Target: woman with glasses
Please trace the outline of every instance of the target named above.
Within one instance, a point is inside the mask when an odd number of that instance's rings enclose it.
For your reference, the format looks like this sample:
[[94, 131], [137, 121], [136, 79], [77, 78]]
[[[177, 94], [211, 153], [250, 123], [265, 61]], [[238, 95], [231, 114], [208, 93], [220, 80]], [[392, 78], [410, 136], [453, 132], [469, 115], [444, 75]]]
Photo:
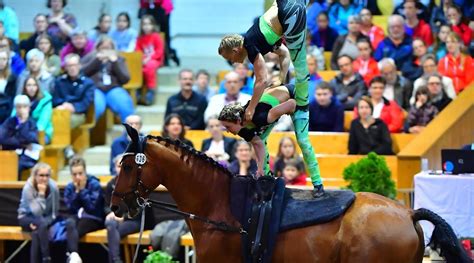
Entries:
[[[425, 77], [431, 74], [438, 73], [437, 68], [437, 63], [436, 58], [434, 54], [425, 54], [421, 59], [421, 66], [423, 71], [423, 75], [417, 79], [414, 82], [412, 95], [410, 99], [410, 105], [414, 105], [416, 101], [416, 93], [420, 87], [427, 85]], [[442, 76], [442, 82], [444, 90], [448, 97], [452, 99], [456, 98], [456, 94], [453, 83], [452, 79], [448, 77]]]
[[425, 76], [425, 79], [427, 84], [428, 90], [430, 95], [429, 95], [431, 103], [438, 109], [438, 112], [441, 112], [452, 100], [453, 99], [449, 98], [443, 88], [442, 77], [438, 74], [435, 73], [430, 75]]
[[31, 232], [30, 262], [51, 262], [49, 250], [49, 246], [48, 229], [52, 224], [56, 217], [59, 209], [59, 191], [57, 185], [51, 178], [51, 167], [45, 163], [37, 163], [33, 168], [30, 176], [23, 188], [18, 213], [18, 219], [23, 231]]

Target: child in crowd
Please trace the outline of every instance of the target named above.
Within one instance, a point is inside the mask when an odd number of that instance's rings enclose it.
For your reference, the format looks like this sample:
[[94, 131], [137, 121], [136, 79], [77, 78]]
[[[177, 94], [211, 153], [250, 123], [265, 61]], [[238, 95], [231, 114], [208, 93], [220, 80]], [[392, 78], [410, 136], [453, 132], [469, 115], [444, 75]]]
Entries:
[[373, 49], [370, 43], [369, 39], [362, 38], [357, 41], [357, 47], [359, 51], [359, 55], [356, 60], [353, 61], [354, 70], [360, 74], [363, 78], [366, 85], [369, 85], [370, 80], [374, 77], [380, 74], [379, 68], [376, 60], [372, 57]]
[[300, 171], [304, 171], [304, 163], [303, 161], [296, 151], [296, 144], [294, 140], [290, 137], [283, 137], [280, 141], [276, 160], [274, 164], [273, 171], [276, 176], [280, 177], [286, 164], [290, 160], [296, 160], [298, 164], [298, 168]]
[[425, 86], [421, 86], [416, 92], [416, 103], [411, 108], [409, 112], [408, 119], [408, 127], [409, 125], [408, 132], [417, 134], [420, 133], [428, 124], [437, 115], [438, 111], [436, 107], [430, 103], [430, 97], [429, 99], [430, 94], [428, 88]]
[[447, 51], [446, 42], [448, 36], [452, 31], [450, 26], [446, 24], [442, 24], [444, 25], [441, 25], [433, 46], [433, 52], [436, 56], [436, 58], [438, 61], [442, 58], [447, 55]]
[[36, 40], [36, 48], [37, 48], [41, 51], [42, 51], [45, 56], [45, 63], [43, 63], [43, 67], [51, 74], [54, 76], [59, 76], [61, 72], [61, 62], [60, 58], [56, 53], [54, 47], [52, 38], [49, 35], [45, 34], [41, 34]]
[[95, 43], [97, 43], [100, 38], [104, 36], [109, 36], [111, 32], [112, 17], [110, 15], [106, 14], [101, 14], [98, 20], [98, 24], [93, 29], [89, 31], [87, 35], [89, 39]]
[[135, 50], [136, 43], [138, 34], [135, 29], [131, 28], [130, 18], [127, 12], [122, 12], [117, 15], [116, 22], [116, 29], [113, 29], [110, 35], [113, 40], [114, 40], [116, 47], [118, 51], [127, 52], [131, 52]]
[[298, 159], [293, 158], [284, 163], [286, 164], [285, 165], [282, 171], [282, 177], [284, 178], [286, 185], [306, 185], [306, 176], [304, 173], [301, 169], [300, 162]]
[[[53, 133], [52, 116], [52, 98], [51, 94], [46, 91], [41, 91], [39, 83], [34, 77], [29, 76], [31, 77], [27, 77], [23, 84], [21, 93], [29, 97], [31, 103], [30, 108], [30, 113], [31, 117], [36, 123], [38, 131], [43, 131], [45, 134], [45, 143], [49, 144], [51, 141]], [[16, 109], [14, 108], [11, 115], [14, 116], [16, 115]]]
[[157, 86], [157, 69], [163, 65], [164, 57], [164, 44], [162, 39], [158, 32], [157, 26], [153, 17], [149, 15], [144, 15], [141, 20], [140, 27], [140, 34], [137, 40], [136, 48], [135, 50], [143, 53], [143, 72], [144, 84], [147, 90], [146, 96], [143, 102], [147, 105], [151, 105], [153, 103]]

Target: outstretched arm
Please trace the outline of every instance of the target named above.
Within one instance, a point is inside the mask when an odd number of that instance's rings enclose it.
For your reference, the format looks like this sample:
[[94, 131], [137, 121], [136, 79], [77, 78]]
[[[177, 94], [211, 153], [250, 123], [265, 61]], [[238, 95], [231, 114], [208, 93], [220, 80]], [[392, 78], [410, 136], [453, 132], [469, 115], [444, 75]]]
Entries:
[[268, 84], [268, 80], [267, 71], [263, 57], [261, 54], [258, 54], [253, 63], [255, 76], [255, 82], [253, 94], [248, 106], [245, 112], [245, 121], [251, 122], [255, 111], [256, 106], [258, 103], [264, 91]]
[[257, 164], [258, 168], [257, 173], [257, 177], [263, 176], [264, 174], [264, 168], [263, 168], [265, 164], [265, 147], [263, 142], [260, 137], [256, 136], [254, 136], [254, 137], [251, 141], [251, 143], [254, 148], [257, 160]]
[[288, 49], [283, 43], [279, 48], [274, 51], [279, 57], [280, 67], [280, 80], [282, 84], [285, 84], [291, 59], [289, 50]]
[[272, 123], [277, 120], [283, 115], [286, 114], [291, 114], [295, 111], [296, 105], [296, 101], [293, 99], [289, 99], [289, 100], [282, 103], [276, 106], [270, 110], [268, 114], [267, 121], [268, 123]]

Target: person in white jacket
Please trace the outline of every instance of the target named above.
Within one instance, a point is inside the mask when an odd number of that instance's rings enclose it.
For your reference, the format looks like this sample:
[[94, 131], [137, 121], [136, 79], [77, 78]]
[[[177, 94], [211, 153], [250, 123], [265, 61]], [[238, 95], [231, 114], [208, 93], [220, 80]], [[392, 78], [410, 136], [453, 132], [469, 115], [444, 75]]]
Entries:
[[211, 97], [208, 104], [204, 114], [204, 120], [206, 124], [211, 116], [216, 116], [220, 113], [224, 106], [233, 103], [238, 102], [242, 105], [244, 105], [250, 100], [251, 96], [247, 94], [240, 92], [243, 85], [242, 81], [239, 76], [235, 71], [231, 71], [225, 75], [225, 86], [226, 92], [222, 94], [218, 94]]

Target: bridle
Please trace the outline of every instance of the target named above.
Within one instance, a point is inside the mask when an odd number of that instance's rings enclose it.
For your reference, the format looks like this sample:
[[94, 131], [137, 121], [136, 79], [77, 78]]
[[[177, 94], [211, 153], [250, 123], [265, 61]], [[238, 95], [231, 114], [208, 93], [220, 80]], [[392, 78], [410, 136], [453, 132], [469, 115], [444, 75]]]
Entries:
[[145, 154], [144, 155], [147, 139], [149, 137], [143, 137], [139, 143], [137, 143], [137, 147], [136, 152], [132, 152], [127, 149], [122, 158], [122, 163], [124, 157], [129, 156], [134, 156], [135, 162], [138, 166], [137, 168], [136, 181], [134, 187], [130, 191], [126, 192], [119, 192], [114, 189], [112, 194], [117, 197], [124, 201], [129, 195], [134, 195], [139, 206], [142, 206], [146, 199], [140, 196], [140, 189], [147, 195], [154, 190], [154, 188], [148, 187], [143, 181], [141, 176], [142, 174], [144, 164], [147, 162], [147, 158]]
[[[138, 165], [135, 184], [134, 188], [127, 192], [118, 192], [114, 189], [112, 195], [120, 198], [123, 203], [127, 197], [131, 195], [135, 198], [138, 205], [142, 210], [140, 231], [133, 262], [135, 262], [137, 257], [145, 222], [145, 208], [149, 207], [153, 204], [157, 208], [171, 212], [193, 220], [197, 220], [212, 225], [221, 231], [238, 233], [242, 235], [248, 233], [241, 227], [236, 227], [220, 221], [215, 221], [204, 217], [181, 211], [173, 204], [148, 199], [140, 196], [140, 189], [147, 195], [156, 189], [151, 188], [144, 184], [141, 177], [143, 168], [147, 161], [146, 155], [144, 154], [147, 140], [149, 136], [144, 137], [140, 137], [138, 142], [136, 144], [130, 143], [122, 158], [128, 156], [134, 156], [135, 163]], [[136, 145], [135, 151], [131, 151], [131, 145]]]

